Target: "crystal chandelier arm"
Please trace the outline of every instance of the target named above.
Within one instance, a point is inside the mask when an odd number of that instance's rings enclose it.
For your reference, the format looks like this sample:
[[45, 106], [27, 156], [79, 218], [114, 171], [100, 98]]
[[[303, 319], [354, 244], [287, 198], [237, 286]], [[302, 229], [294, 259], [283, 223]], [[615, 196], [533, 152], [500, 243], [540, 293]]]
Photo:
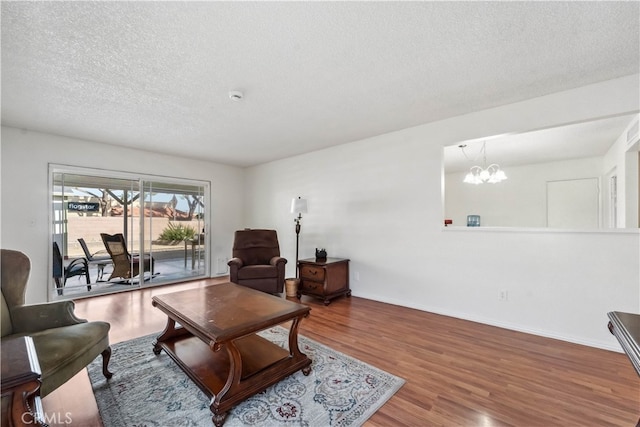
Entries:
[[[499, 164], [493, 163], [487, 166], [486, 155], [486, 143], [484, 141], [476, 159], [482, 154], [483, 160], [482, 166], [475, 165], [471, 167], [464, 179], [462, 182], [474, 184], [481, 184], [486, 182], [493, 183], [497, 183], [507, 179], [506, 174], [501, 170]], [[465, 151], [465, 144], [459, 146], [467, 160], [471, 160]]]
[[482, 153], [482, 149], [478, 152], [476, 156], [472, 158], [468, 155], [465, 149], [467, 146], [466, 144], [462, 144], [458, 147], [462, 149], [461, 150], [465, 158], [470, 162], [476, 162]]

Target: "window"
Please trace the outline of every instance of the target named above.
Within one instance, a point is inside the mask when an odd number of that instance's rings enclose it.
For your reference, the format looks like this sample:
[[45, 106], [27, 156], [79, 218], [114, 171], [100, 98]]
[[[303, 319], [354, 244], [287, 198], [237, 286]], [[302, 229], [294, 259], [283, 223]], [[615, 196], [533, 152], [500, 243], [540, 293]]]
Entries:
[[[74, 297], [177, 282], [200, 277], [207, 277], [209, 272], [209, 255], [207, 232], [209, 183], [174, 178], [50, 165], [51, 195], [51, 235], [52, 267], [51, 294], [55, 297]], [[126, 250], [129, 256], [125, 256], [124, 267], [121, 257], [110, 256], [101, 235], [123, 235]], [[54, 245], [58, 246], [62, 261], [62, 268], [58, 267]], [[87, 274], [78, 271], [78, 267], [87, 269]]]

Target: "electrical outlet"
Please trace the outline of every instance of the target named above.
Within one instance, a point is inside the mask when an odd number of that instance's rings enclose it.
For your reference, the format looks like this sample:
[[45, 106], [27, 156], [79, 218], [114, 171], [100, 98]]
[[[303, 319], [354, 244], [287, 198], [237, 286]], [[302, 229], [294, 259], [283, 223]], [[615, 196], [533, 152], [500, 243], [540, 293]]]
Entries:
[[219, 274], [223, 274], [227, 273], [227, 266], [228, 258], [220, 257], [218, 259], [217, 257], [216, 273]]
[[360, 276], [359, 272], [355, 272], [355, 279], [356, 281], [360, 281]]
[[499, 296], [499, 301], [506, 302], [508, 301], [508, 290], [501, 290]]

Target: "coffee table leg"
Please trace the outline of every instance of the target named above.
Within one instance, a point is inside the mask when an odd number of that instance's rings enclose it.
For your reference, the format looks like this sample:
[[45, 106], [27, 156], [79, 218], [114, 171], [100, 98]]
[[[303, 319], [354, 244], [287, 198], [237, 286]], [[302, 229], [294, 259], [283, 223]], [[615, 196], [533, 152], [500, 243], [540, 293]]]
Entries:
[[221, 427], [224, 423], [227, 416], [227, 412], [220, 414], [214, 414], [212, 418], [212, 420], [215, 426], [217, 427]]
[[153, 344], [154, 344], [153, 350], [154, 354], [158, 355], [162, 349], [161, 343], [170, 339], [171, 338], [188, 334], [190, 333], [184, 328], [176, 328], [175, 325], [176, 323], [174, 319], [168, 318], [168, 320], [164, 330], [156, 339]]
[[[294, 319], [290, 328], [289, 333], [289, 343], [290, 355], [295, 358], [306, 356], [299, 350], [298, 343], [298, 330], [300, 322], [304, 316], [301, 316]], [[310, 365], [302, 369], [303, 375], [307, 376], [311, 373], [311, 367]]]
[[216, 352], [225, 347], [229, 357], [229, 372], [224, 387], [215, 396], [211, 403], [210, 408], [211, 412], [214, 414], [212, 418], [213, 422], [216, 427], [221, 427], [227, 417], [227, 411], [221, 412], [218, 409], [222, 401], [227, 394], [233, 395], [239, 387], [242, 374], [242, 359], [241, 354], [234, 341], [229, 341], [223, 347], [217, 344], [212, 347], [212, 350]]

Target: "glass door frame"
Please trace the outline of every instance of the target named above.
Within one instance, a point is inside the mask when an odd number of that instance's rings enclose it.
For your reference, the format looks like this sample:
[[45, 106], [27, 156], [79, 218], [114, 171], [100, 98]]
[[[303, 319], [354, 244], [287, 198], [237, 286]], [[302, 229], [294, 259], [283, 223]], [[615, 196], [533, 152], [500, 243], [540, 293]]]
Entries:
[[[204, 231], [204, 239], [202, 247], [204, 251], [204, 267], [199, 275], [200, 270], [194, 275], [183, 278], [154, 281], [138, 280], [137, 286], [131, 286], [130, 289], [136, 289], [210, 277], [211, 267], [210, 263], [211, 253], [209, 226], [211, 218], [210, 197], [211, 185], [209, 181], [164, 176], [66, 165], [50, 163], [48, 173], [48, 193], [49, 261], [49, 274], [53, 269], [53, 242], [56, 241], [55, 234], [57, 230], [61, 231], [63, 240], [68, 239], [64, 193], [63, 200], [54, 200], [55, 194], [56, 175], [67, 174], [118, 180], [128, 180], [136, 183], [140, 204], [140, 213], [138, 217], [138, 226], [139, 248], [132, 247], [134, 233], [129, 232], [126, 236], [127, 246], [131, 252], [138, 251], [143, 255], [147, 249], [153, 250], [152, 244], [150, 248], [145, 248], [145, 222], [148, 218], [142, 213], [145, 201], [145, 183], [151, 182], [182, 186], [192, 186], [202, 188], [202, 198], [203, 212], [202, 219]], [[55, 281], [50, 273], [49, 275], [48, 295], [50, 300], [67, 299], [68, 297], [58, 295]], [[135, 230], [135, 219], [132, 214], [129, 218], [123, 219], [131, 223], [122, 226], [130, 230]], [[110, 292], [87, 292], [72, 296], [75, 297], [86, 297]], [[67, 245], [60, 247], [63, 257], [66, 253]], [[55, 208], [61, 204], [62, 210]], [[62, 220], [56, 217], [62, 214]], [[62, 192], [66, 191], [63, 187]]]

